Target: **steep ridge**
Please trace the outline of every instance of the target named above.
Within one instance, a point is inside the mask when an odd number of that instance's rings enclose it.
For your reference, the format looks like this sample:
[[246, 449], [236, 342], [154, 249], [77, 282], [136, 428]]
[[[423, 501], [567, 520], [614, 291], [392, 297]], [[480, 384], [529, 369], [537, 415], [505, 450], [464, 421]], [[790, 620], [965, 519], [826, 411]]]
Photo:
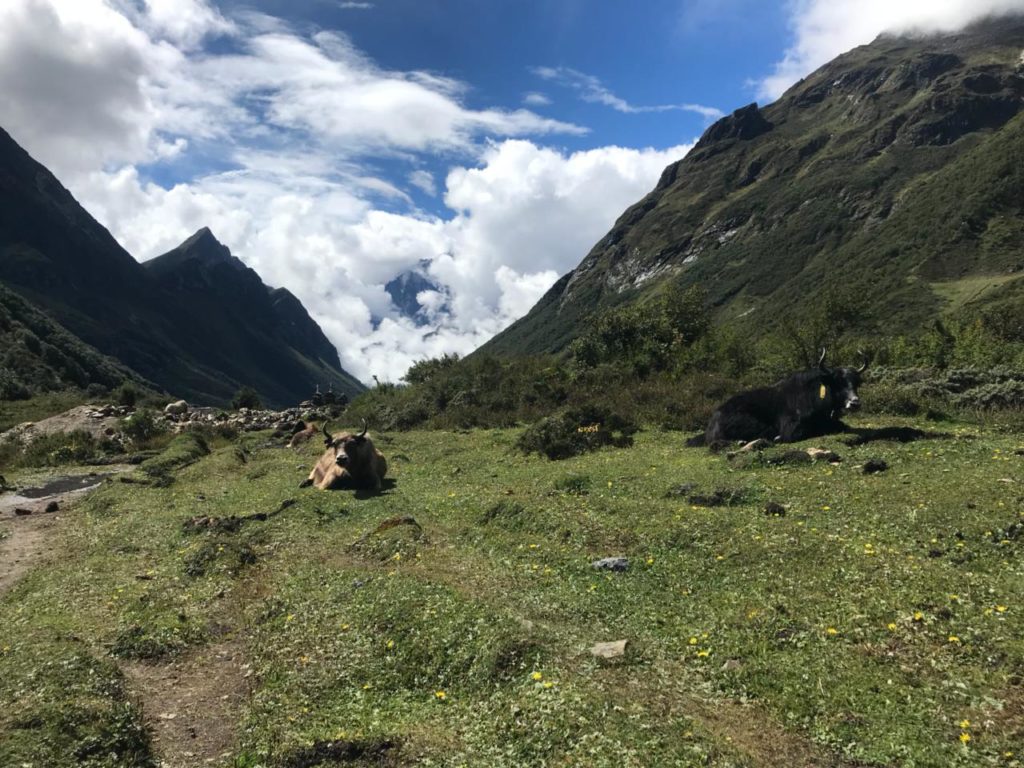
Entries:
[[[363, 387], [341, 368], [337, 352], [295, 297], [285, 289], [271, 289], [264, 284], [257, 273], [231, 254], [207, 228], [203, 228], [176, 248], [142, 264], [172, 301], [188, 307], [189, 320], [179, 330], [192, 347], [203, 346], [205, 355], [236, 381], [243, 381], [276, 402], [295, 401], [294, 393], [311, 394], [310, 381], [355, 396]], [[215, 334], [210, 333], [211, 324], [217, 329]]]
[[[751, 103], [712, 125], [686, 157], [666, 169], [654, 190], [624, 213], [575, 270], [561, 278], [526, 316], [483, 346], [483, 351], [511, 354], [559, 350], [575, 337], [593, 312], [653, 295], [667, 279], [704, 287], [720, 322], [731, 322], [754, 333], [770, 329], [787, 313], [798, 312], [830, 286], [863, 298], [862, 329], [908, 330], [951, 311], [977, 313], [996, 306], [1005, 311], [1024, 309], [1024, 219], [1024, 17], [983, 22], [956, 34], [915, 38], [886, 36], [842, 55], [792, 87], [780, 100], [762, 109]], [[985, 289], [962, 301], [961, 282], [990, 277]]]
[[353, 395], [364, 387], [341, 368], [336, 352], [297, 301], [278, 293], [276, 299], [255, 273], [234, 257], [205, 230], [148, 268], [139, 264], [89, 215], [51, 173], [27, 154], [7, 133], [0, 129], [0, 281], [49, 314], [73, 335], [173, 393], [200, 402], [224, 404], [243, 384], [255, 387], [271, 405], [287, 405], [305, 398], [319, 383]]

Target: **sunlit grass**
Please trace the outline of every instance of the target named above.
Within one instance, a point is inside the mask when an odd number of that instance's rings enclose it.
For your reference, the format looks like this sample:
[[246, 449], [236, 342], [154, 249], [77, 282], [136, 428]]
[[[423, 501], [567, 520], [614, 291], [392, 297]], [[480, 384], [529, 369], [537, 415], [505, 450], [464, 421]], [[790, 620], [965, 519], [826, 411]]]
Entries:
[[[845, 459], [837, 465], [735, 468], [723, 457], [684, 447], [679, 433], [641, 432], [632, 449], [608, 449], [557, 463], [514, 451], [517, 430], [383, 435], [375, 442], [392, 461], [394, 488], [368, 500], [297, 487], [316, 455], [263, 446], [253, 437], [247, 454], [228, 445], [176, 472], [168, 488], [111, 482], [71, 513], [57, 543], [64, 555], [31, 575], [0, 600], [0, 764], [47, 755], [51, 765], [74, 765], [56, 731], [75, 712], [78, 738], [115, 746], [89, 757], [95, 765], [133, 765], [139, 717], [115, 668], [122, 658], [170, 658], [225, 632], [245, 640], [254, 690], [240, 726], [234, 765], [282, 765], [309, 746], [339, 740], [391, 749], [392, 760], [409, 765], [770, 765], [779, 758], [893, 765], [1012, 765], [1024, 734], [1022, 528], [1019, 437], [944, 424], [918, 427], [953, 434], [947, 439], [848, 448], [837, 437], [819, 441]], [[298, 502], [265, 521], [246, 522], [236, 531], [186, 533], [181, 524], [196, 515], [223, 517], [275, 511], [290, 497]], [[687, 482], [701, 491], [741, 490], [740, 503], [708, 509], [671, 490]], [[608, 663], [590, 656], [594, 642], [629, 639], [626, 658]], [[381, 546], [366, 546], [383, 519], [412, 516], [423, 530], [394, 526]], [[598, 572], [589, 563], [605, 555], [629, 557], [628, 573]], [[889, 471], [865, 476], [860, 467], [868, 457], [885, 459]], [[785, 515], [763, 513], [769, 500], [784, 505]]]

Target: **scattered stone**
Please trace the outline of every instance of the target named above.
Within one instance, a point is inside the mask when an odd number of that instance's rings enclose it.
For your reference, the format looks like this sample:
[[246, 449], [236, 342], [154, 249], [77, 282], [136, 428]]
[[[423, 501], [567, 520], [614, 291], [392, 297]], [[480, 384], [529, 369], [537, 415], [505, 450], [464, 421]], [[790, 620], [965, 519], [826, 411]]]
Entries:
[[722, 671], [727, 672], [737, 671], [742, 668], [742, 662], [737, 659], [729, 659], [722, 665]]
[[886, 461], [879, 459], [870, 459], [863, 465], [863, 474], [873, 474], [883, 472], [888, 470], [889, 466]]
[[47, 513], [54, 513], [59, 511], [60, 507], [59, 503], [55, 500], [47, 504], [44, 511]]
[[769, 501], [764, 508], [764, 514], [768, 516], [783, 517], [786, 515], [786, 508], [780, 503]]
[[15, 508], [13, 513], [17, 516], [27, 516], [32, 514], [32, 511], [30, 509], [22, 508]]
[[598, 570], [607, 570], [615, 572], [623, 572], [628, 571], [630, 567], [630, 563], [628, 559], [624, 557], [608, 557], [590, 563], [592, 567]]
[[596, 643], [589, 651], [594, 657], [607, 660], [621, 658], [626, 655], [629, 641], [624, 639], [617, 641]]
[[830, 463], [840, 463], [842, 460], [840, 456], [831, 450], [821, 448], [813, 447], [806, 450], [807, 454], [815, 461], [826, 461]]

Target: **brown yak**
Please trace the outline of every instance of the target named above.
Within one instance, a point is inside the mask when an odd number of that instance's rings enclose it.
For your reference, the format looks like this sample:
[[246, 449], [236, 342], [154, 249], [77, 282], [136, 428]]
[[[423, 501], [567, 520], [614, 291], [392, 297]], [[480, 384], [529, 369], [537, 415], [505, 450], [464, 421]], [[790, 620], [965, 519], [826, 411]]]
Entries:
[[288, 444], [288, 448], [295, 448], [300, 446], [311, 440], [316, 434], [319, 431], [315, 424], [311, 422], [292, 434]]
[[307, 479], [299, 487], [313, 485], [322, 490], [346, 488], [366, 488], [378, 492], [381, 488], [381, 482], [387, 471], [387, 463], [384, 457], [374, 446], [370, 438], [366, 436], [367, 428], [365, 421], [362, 432], [357, 435], [346, 432], [333, 436], [328, 432], [326, 422], [323, 426], [326, 449]]

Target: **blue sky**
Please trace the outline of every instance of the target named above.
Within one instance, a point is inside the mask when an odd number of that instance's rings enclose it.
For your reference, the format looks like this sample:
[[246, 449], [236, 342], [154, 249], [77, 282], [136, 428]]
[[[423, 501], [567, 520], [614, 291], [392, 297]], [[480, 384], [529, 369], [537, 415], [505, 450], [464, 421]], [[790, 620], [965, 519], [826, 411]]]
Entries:
[[[882, 32], [916, 33], [957, 29], [982, 15], [1024, 11], [1024, 0], [647, 0], [356, 0], [4, 0], [0, 5], [0, 125], [59, 178], [139, 261], [164, 253], [205, 225], [270, 284], [295, 292], [338, 349], [344, 366], [362, 379], [399, 379], [414, 361], [451, 352], [466, 354], [529, 310], [558, 277], [575, 267], [621, 213], [651, 189], [666, 165], [682, 158], [713, 119], [748, 103], [772, 101], [801, 76]], [[388, 281], [417, 269], [436, 287], [417, 296], [429, 323], [421, 327], [399, 313], [384, 288]]]

